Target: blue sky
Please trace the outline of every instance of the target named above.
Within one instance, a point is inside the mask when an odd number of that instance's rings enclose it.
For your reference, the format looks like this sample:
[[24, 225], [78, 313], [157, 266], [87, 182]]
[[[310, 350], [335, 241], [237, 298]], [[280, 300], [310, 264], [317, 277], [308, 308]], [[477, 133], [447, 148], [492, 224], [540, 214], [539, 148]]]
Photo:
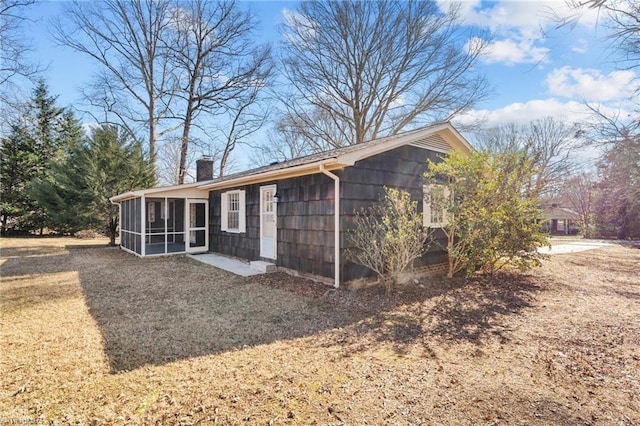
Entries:
[[[479, 0], [469, 0], [462, 3], [461, 15], [466, 24], [490, 31], [493, 35], [492, 45], [479, 64], [479, 70], [487, 75], [493, 91], [493, 96], [459, 118], [453, 123], [465, 124], [482, 119], [487, 127], [510, 122], [523, 123], [549, 115], [572, 123], [586, 119], [585, 101], [599, 105], [607, 111], [626, 111], [627, 99], [637, 85], [633, 71], [616, 71], [614, 49], [605, 38], [606, 32], [599, 23], [603, 18], [593, 11], [583, 13], [575, 27], [556, 28], [557, 24], [549, 19], [553, 13], [565, 16], [570, 13], [563, 1], [508, 1], [486, 2]], [[41, 2], [30, 9], [29, 16], [33, 21], [30, 32], [35, 49], [33, 57], [49, 67], [44, 76], [52, 93], [59, 95], [59, 104], [64, 106], [79, 104], [78, 86], [89, 81], [96, 68], [88, 59], [63, 47], [56, 46], [49, 36], [48, 29], [50, 19], [60, 12], [63, 2]], [[241, 4], [252, 9], [260, 21], [261, 30], [257, 36], [260, 40], [278, 43], [279, 35], [276, 29], [286, 11], [295, 9], [297, 2], [255, 1]], [[444, 9], [448, 0], [439, 0]]]

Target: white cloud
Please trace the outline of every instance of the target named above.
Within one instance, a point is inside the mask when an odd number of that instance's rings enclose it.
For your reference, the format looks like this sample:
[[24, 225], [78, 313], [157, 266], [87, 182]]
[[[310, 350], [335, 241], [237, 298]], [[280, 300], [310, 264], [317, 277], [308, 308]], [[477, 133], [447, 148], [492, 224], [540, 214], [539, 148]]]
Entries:
[[584, 54], [588, 52], [588, 44], [587, 40], [583, 39], [580, 39], [576, 41], [576, 43], [571, 46], [571, 50], [576, 53], [580, 54]]
[[[505, 0], [490, 2], [483, 2], [479, 0], [461, 1], [460, 8], [460, 14], [466, 23], [488, 28], [497, 33], [502, 33], [516, 29], [523, 33], [537, 32], [542, 28], [558, 25], [556, 18], [577, 17], [576, 24], [593, 27], [602, 17], [598, 10], [586, 7], [575, 10], [571, 9], [563, 0], [529, 0], [525, 1]], [[455, 0], [437, 0], [441, 10], [447, 10]]]
[[[467, 126], [474, 126], [471, 128], [489, 128], [501, 126], [508, 124], [527, 125], [533, 121], [551, 116], [571, 127], [577, 124], [593, 121], [592, 112], [584, 104], [574, 101], [563, 102], [553, 98], [528, 101], [524, 103], [515, 103], [493, 110], [473, 110], [457, 117], [453, 121], [453, 125], [463, 129]], [[586, 164], [593, 163], [601, 154], [599, 150], [591, 148], [579, 148], [574, 153], [574, 160]], [[599, 104], [593, 106], [609, 116], [624, 115], [629, 112]], [[474, 146], [477, 142], [476, 135], [473, 130], [467, 135]]]
[[[535, 41], [531, 39], [522, 39], [520, 40], [506, 39], [495, 41], [490, 43], [480, 59], [486, 63], [503, 63], [509, 65], [513, 65], [523, 63], [536, 63], [545, 62], [550, 49], [535, 45]], [[469, 42], [475, 42], [474, 39]]]
[[290, 44], [304, 44], [308, 40], [315, 38], [319, 28], [318, 24], [309, 19], [308, 17], [296, 11], [294, 11], [284, 8], [281, 13], [285, 27], [289, 29], [284, 32], [283, 36]]
[[[503, 63], [510, 65], [525, 63], [533, 63], [546, 62], [550, 49], [543, 46], [545, 39], [544, 33], [550, 29], [558, 26], [562, 19], [580, 17], [575, 23], [594, 27], [598, 17], [597, 11], [590, 9], [576, 11], [569, 8], [564, 1], [559, 0], [535, 1], [525, 1], [505, 0], [493, 2], [483, 2], [479, 0], [470, 0], [460, 2], [459, 14], [466, 24], [490, 30], [496, 40], [491, 42], [482, 60], [487, 63]], [[447, 10], [452, 4], [452, 0], [438, 0], [441, 10]], [[576, 45], [575, 49], [581, 49], [581, 45]]]
[[583, 104], [579, 102], [573, 101], [562, 102], [554, 98], [533, 100], [524, 103], [514, 103], [501, 108], [490, 110], [472, 110], [464, 114], [458, 116], [453, 120], [455, 125], [466, 126], [478, 123], [482, 123], [483, 127], [492, 127], [502, 125], [507, 123], [526, 124], [534, 120], [548, 116], [552, 116], [557, 119], [571, 124], [585, 120], [589, 116], [590, 112], [588, 108]]
[[588, 101], [598, 101], [602, 102], [626, 99], [638, 89], [639, 84], [636, 73], [629, 70], [613, 71], [605, 75], [601, 71], [593, 69], [587, 69], [573, 68], [566, 66], [558, 69], [555, 69], [548, 74], [545, 80], [546, 85], [550, 94], [567, 98], [577, 98], [584, 99]]

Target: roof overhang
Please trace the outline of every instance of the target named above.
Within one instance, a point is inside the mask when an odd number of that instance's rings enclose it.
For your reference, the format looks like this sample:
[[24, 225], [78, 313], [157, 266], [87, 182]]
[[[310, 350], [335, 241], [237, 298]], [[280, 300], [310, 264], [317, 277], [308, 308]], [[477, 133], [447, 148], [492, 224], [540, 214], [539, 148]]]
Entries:
[[[464, 137], [449, 123], [445, 122], [414, 131], [381, 139], [379, 143], [337, 157], [339, 162], [348, 165], [352, 165], [361, 160], [405, 145], [412, 145], [438, 152], [446, 153], [453, 149], [462, 153], [467, 154], [471, 153], [474, 149]], [[436, 136], [439, 137], [446, 143], [446, 146], [428, 138]]]
[[303, 176], [319, 173], [322, 165], [328, 171], [341, 169], [349, 165], [340, 162], [338, 158], [332, 158], [291, 167], [267, 171], [260, 173], [248, 175], [221, 181], [201, 184], [198, 188], [200, 189], [213, 190], [222, 189], [270, 181]]
[[[342, 154], [336, 153], [335, 157], [324, 159], [290, 167], [280, 168], [224, 180], [206, 183], [198, 186], [198, 188], [211, 190], [218, 189], [224, 189], [234, 187], [319, 173], [322, 166], [326, 171], [331, 171], [354, 165], [358, 161], [406, 145], [410, 145], [420, 141], [425, 141], [417, 146], [439, 152], [446, 153], [453, 149], [466, 154], [472, 152], [473, 148], [466, 140], [450, 123], [446, 122], [403, 134], [391, 136], [380, 139], [373, 145], [365, 145], [360, 149], [355, 149]], [[446, 144], [439, 144], [429, 140], [429, 136], [439, 136]]]
[[116, 203], [130, 199], [145, 196], [182, 196], [186, 194], [191, 194], [195, 191], [203, 191], [224, 189], [320, 173], [322, 169], [329, 171], [339, 170], [349, 166], [353, 166], [356, 162], [405, 145], [411, 145], [438, 152], [446, 153], [453, 149], [464, 154], [470, 154], [474, 149], [462, 135], [448, 122], [444, 122], [420, 129], [382, 138], [359, 145], [337, 150], [333, 156], [329, 153], [325, 157], [300, 164], [300, 159], [296, 160], [297, 164], [287, 167], [285, 162], [281, 165], [261, 171], [239, 173], [237, 177], [230, 177], [166, 187], [161, 187], [127, 192], [110, 198], [111, 203]]
[[127, 192], [114, 196], [109, 199], [112, 203], [117, 203], [131, 199], [152, 195], [155, 196], [195, 196], [199, 194], [198, 187], [204, 182], [195, 182], [186, 184], [151, 188], [147, 189], [137, 190]]

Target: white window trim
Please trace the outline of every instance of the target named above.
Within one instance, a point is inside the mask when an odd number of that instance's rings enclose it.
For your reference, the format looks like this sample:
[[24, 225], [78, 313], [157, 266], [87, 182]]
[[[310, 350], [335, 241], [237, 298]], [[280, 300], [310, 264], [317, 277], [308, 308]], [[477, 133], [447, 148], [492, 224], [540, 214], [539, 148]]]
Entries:
[[448, 212], [444, 208], [442, 214], [442, 222], [433, 222], [432, 219], [431, 203], [430, 196], [433, 190], [437, 188], [443, 188], [444, 197], [448, 199], [451, 195], [450, 190], [446, 185], [438, 184], [429, 184], [423, 186], [423, 226], [430, 228], [443, 228], [449, 224], [448, 216]]
[[[232, 191], [228, 191], [221, 194], [221, 231], [232, 233], [246, 233], [246, 191], [242, 190], [234, 190]], [[232, 194], [238, 194], [239, 204], [239, 223], [238, 228], [228, 228], [228, 212], [229, 196]]]
[[266, 186], [261, 186], [259, 191], [260, 195], [260, 252], [260, 256], [263, 257], [276, 260], [277, 256], [277, 203], [272, 200], [272, 211], [266, 214], [272, 214], [275, 222], [274, 224], [273, 247], [273, 256], [266, 256], [263, 250], [263, 240], [264, 236], [263, 234], [264, 228], [263, 224], [264, 206], [263, 192], [266, 191], [271, 190], [274, 196], [277, 192], [277, 185], [268, 185]]

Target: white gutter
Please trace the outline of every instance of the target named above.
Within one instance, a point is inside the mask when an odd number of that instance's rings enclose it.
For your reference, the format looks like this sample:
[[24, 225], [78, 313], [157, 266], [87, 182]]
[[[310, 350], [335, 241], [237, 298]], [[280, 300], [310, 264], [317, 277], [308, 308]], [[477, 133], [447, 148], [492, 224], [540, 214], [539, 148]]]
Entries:
[[320, 172], [333, 179], [334, 183], [334, 288], [338, 288], [340, 284], [340, 178], [328, 170], [326, 170], [324, 164], [320, 164], [319, 167]]
[[301, 165], [265, 171], [253, 174], [249, 174], [234, 178], [225, 178], [220, 181], [216, 181], [212, 183], [203, 182], [197, 187], [198, 189], [215, 190], [230, 188], [244, 185], [248, 185], [265, 182], [272, 180], [278, 180], [307, 175], [317, 173], [319, 165], [323, 168], [326, 166], [332, 169], [341, 168], [345, 165], [337, 163], [335, 157]]

